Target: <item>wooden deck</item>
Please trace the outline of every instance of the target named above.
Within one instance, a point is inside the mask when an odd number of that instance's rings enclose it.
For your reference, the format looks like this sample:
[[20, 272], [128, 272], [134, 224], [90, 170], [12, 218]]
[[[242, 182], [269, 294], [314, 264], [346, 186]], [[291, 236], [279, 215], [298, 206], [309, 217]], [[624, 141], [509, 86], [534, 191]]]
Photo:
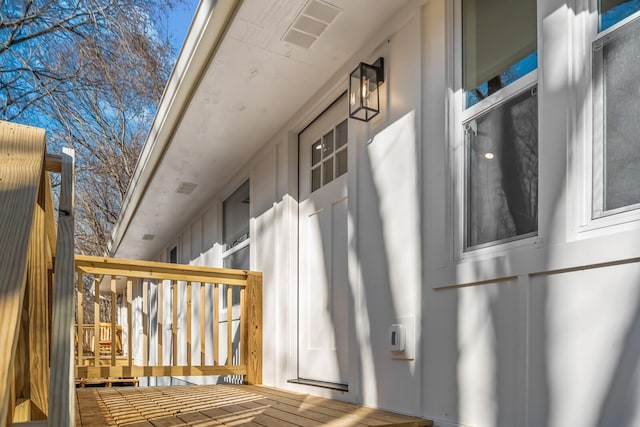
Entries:
[[312, 396], [288, 392], [263, 386], [210, 385], [206, 386], [141, 387], [97, 388], [77, 389], [77, 407], [76, 414], [78, 426], [221, 426], [271, 426], [275, 427], [298, 426], [399, 426], [409, 427], [432, 426], [432, 421], [406, 416]]

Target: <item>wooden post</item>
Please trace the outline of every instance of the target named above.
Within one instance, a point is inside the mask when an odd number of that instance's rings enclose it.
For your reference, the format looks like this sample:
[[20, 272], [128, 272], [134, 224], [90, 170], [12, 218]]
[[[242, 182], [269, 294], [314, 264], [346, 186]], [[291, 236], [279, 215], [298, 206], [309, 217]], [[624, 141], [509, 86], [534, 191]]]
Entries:
[[149, 280], [144, 279], [142, 285], [143, 300], [142, 302], [143, 306], [142, 311], [143, 312], [142, 323], [143, 334], [142, 351], [143, 352], [142, 357], [143, 365], [146, 366], [148, 365], [148, 338], [149, 316], [149, 305], [148, 301], [149, 285]]
[[29, 290], [30, 286], [27, 280], [27, 288], [24, 295], [23, 304], [20, 320], [19, 334], [13, 364], [13, 378], [11, 404], [13, 416], [11, 417], [13, 422], [25, 422], [31, 420], [30, 399], [30, 366], [29, 359], [30, 355], [29, 342], [29, 331], [30, 327], [29, 308], [29, 298], [30, 300]]
[[100, 331], [99, 327], [100, 321], [100, 280], [99, 276], [95, 275], [94, 278], [94, 333], [93, 340], [94, 362], [94, 366], [100, 366], [100, 347], [99, 343], [100, 337]]
[[186, 352], [187, 360], [187, 366], [191, 367], [192, 363], [191, 345], [192, 341], [192, 284], [189, 280], [187, 283], [187, 292], [186, 290], [187, 307], [186, 319], [187, 323], [186, 340], [187, 346]]
[[214, 305], [213, 314], [214, 318], [213, 321], [213, 348], [214, 366], [219, 365], [219, 328], [219, 284], [213, 284], [214, 288]]
[[262, 273], [251, 273], [247, 276], [248, 308], [248, 353], [246, 383], [250, 384], [261, 384], [262, 380]]
[[246, 286], [241, 288], [240, 293], [240, 359], [239, 364], [247, 365], [248, 357], [248, 348], [247, 344], [248, 340], [248, 317], [247, 300], [246, 296], [247, 294], [247, 290]]
[[202, 281], [200, 284], [200, 305], [199, 303], [200, 311], [200, 366], [205, 366], [206, 361], [205, 356], [206, 343], [205, 324], [205, 311], [206, 307], [205, 292], [205, 288], [206, 284]]
[[51, 355], [51, 377], [49, 387], [50, 404], [49, 409], [48, 425], [75, 427], [75, 388], [73, 348], [74, 278], [75, 267], [74, 260], [74, 151], [69, 149], [63, 149], [63, 156], [59, 208], [58, 226], [53, 297], [52, 340]]
[[80, 366], [84, 365], [84, 359], [83, 355], [84, 347], [84, 335], [83, 312], [83, 284], [84, 276], [79, 270], [76, 272], [77, 276], [77, 319], [76, 324], [77, 350], [77, 361], [76, 365]]
[[116, 320], [117, 314], [116, 310], [117, 306], [116, 278], [116, 277], [112, 275], [110, 284], [111, 300], [111, 325], [110, 323], [111, 341], [110, 349], [111, 366], [116, 366], [116, 344]]
[[132, 288], [133, 286], [131, 278], [127, 278], [126, 299], [127, 297], [127, 356], [128, 366], [132, 366], [132, 340], [133, 342], [132, 333], [132, 292], [133, 292]]
[[30, 420], [44, 420], [48, 411], [48, 388], [50, 376], [49, 369], [49, 320], [48, 313], [49, 301], [47, 251], [48, 241], [46, 227], [46, 202], [47, 194], [50, 190], [48, 183], [48, 175], [43, 171], [37, 205], [34, 211], [34, 219], [30, 247], [28, 280], [29, 292], [29, 303], [28, 307], [29, 319], [29, 360], [31, 413]]
[[233, 352], [232, 346], [233, 338], [232, 329], [233, 315], [233, 311], [232, 296], [233, 290], [232, 286], [226, 284], [227, 298], [227, 356], [226, 365], [228, 366], [233, 365]]
[[164, 332], [163, 313], [163, 295], [164, 281], [160, 279], [157, 284], [157, 325], [158, 323], [157, 332], [157, 366], [163, 366], [163, 336]]
[[33, 218], [33, 214], [37, 199], [37, 193], [43, 168], [45, 149], [45, 135], [44, 130], [4, 122], [0, 122], [0, 157], [3, 163], [0, 172], [0, 237], [0, 291], [0, 427], [6, 425], [9, 417], [9, 403], [13, 360], [17, 344], [20, 314], [23, 307], [23, 299], [26, 285], [27, 263]]
[[172, 365], [177, 367], [178, 351], [178, 337], [177, 333], [178, 321], [178, 281], [171, 281], [172, 293]]

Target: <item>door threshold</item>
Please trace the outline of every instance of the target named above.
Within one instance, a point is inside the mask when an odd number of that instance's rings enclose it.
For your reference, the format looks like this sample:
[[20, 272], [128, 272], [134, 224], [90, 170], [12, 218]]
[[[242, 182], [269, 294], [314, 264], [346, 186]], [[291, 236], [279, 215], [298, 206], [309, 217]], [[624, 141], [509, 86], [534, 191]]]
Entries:
[[287, 381], [288, 383], [304, 385], [317, 387], [336, 390], [346, 392], [348, 392], [348, 384], [329, 382], [308, 379], [298, 378], [296, 379], [291, 379]]

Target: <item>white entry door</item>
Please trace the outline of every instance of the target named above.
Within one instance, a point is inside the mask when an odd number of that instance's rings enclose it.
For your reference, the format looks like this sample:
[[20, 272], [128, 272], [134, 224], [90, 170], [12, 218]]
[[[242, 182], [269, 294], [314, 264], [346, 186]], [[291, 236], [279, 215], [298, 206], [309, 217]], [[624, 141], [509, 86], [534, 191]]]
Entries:
[[347, 267], [348, 246], [347, 149], [347, 95], [343, 96], [338, 100], [299, 135], [299, 300], [298, 375], [300, 379], [312, 380], [347, 385], [349, 313], [350, 296]]

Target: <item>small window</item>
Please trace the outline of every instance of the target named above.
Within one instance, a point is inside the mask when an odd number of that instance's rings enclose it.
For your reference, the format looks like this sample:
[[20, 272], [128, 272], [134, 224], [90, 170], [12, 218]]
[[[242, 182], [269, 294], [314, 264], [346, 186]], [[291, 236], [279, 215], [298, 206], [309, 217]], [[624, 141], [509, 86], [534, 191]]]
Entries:
[[[598, 35], [593, 43], [593, 136], [594, 140], [593, 159], [593, 214], [594, 218], [640, 208], [640, 140], [638, 136], [640, 132], [640, 104], [637, 97], [640, 91], [640, 16], [624, 25], [616, 28], [602, 36]], [[632, 15], [640, 9], [640, 2], [636, 1], [620, 2], [603, 0], [600, 5], [601, 9], [600, 17], [602, 27], [610, 27], [626, 17]]]
[[177, 246], [175, 246], [169, 250], [168, 258], [168, 262], [176, 264], [178, 262], [177, 251]]
[[223, 237], [226, 251], [234, 247], [249, 238], [250, 199], [249, 186], [249, 181], [246, 181], [230, 196], [223, 202]]
[[536, 91], [532, 89], [514, 97], [464, 124], [466, 150], [468, 154], [466, 171], [467, 217], [466, 247], [471, 248], [494, 242], [506, 241], [535, 234], [537, 230], [538, 168], [538, 153], [537, 102]]
[[322, 139], [311, 145], [311, 193], [326, 185], [347, 172], [347, 155], [348, 147], [347, 120], [344, 120], [333, 129], [323, 135]]

